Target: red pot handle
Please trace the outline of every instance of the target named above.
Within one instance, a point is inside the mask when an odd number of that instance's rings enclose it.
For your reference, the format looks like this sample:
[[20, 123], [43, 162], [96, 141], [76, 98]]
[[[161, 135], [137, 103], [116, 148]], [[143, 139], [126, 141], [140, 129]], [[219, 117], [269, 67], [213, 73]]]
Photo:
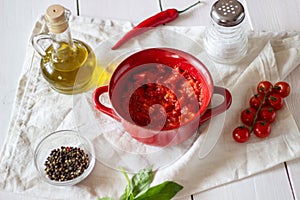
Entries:
[[199, 125], [203, 124], [205, 122], [215, 116], [222, 113], [227, 110], [230, 106], [232, 102], [232, 98], [231, 94], [227, 89], [222, 87], [214, 86], [214, 94], [219, 94], [223, 96], [224, 97], [224, 101], [219, 105], [213, 108], [211, 108], [207, 109], [205, 113], [201, 116], [200, 120]]
[[120, 117], [116, 114], [112, 108], [107, 107], [100, 102], [99, 97], [104, 93], [108, 92], [108, 85], [104, 86], [102, 86], [97, 88], [94, 92], [93, 95], [93, 99], [94, 105], [96, 109], [111, 117], [120, 122], [121, 121]]
[[[207, 109], [205, 113], [201, 116], [199, 124], [200, 125], [202, 124], [211, 118], [226, 111], [230, 106], [232, 101], [232, 97], [230, 92], [226, 89], [222, 87], [214, 86], [214, 94], [219, 94], [223, 96], [224, 98], [224, 102], [219, 105], [213, 108], [211, 108]], [[94, 92], [93, 97], [94, 105], [96, 109], [111, 117], [120, 122], [121, 118], [114, 112], [114, 110], [102, 104], [99, 100], [99, 98], [103, 93], [108, 92], [108, 86], [106, 85], [107, 86], [102, 86], [97, 88]]]

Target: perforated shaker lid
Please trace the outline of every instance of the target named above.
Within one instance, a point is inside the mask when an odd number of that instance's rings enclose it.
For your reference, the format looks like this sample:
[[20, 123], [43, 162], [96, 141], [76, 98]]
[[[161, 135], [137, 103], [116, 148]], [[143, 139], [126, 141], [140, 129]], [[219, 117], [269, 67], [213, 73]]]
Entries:
[[54, 5], [52, 5], [47, 8], [45, 18], [46, 19], [48, 23], [47, 24], [49, 28], [50, 31], [54, 33], [61, 33], [65, 31], [68, 27], [68, 19], [66, 15], [66, 10], [63, 6], [56, 4]]
[[242, 4], [239, 1], [235, 0], [217, 0], [212, 7], [211, 12], [210, 14], [212, 19], [218, 24], [222, 26], [228, 27], [235, 26], [239, 24], [244, 20], [245, 16], [244, 8]]

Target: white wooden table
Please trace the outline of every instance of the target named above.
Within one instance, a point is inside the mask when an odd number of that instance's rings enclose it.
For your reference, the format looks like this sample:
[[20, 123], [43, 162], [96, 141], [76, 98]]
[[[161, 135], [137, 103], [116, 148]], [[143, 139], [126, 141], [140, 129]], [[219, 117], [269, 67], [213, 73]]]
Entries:
[[[100, 0], [58, 0], [54, 2], [49, 0], [29, 0], [25, 1], [19, 0], [0, 0], [0, 42], [1, 40], [0, 56], [0, 147], [2, 147], [8, 128], [19, 77], [21, 72], [27, 46], [29, 42], [29, 37], [35, 22], [39, 16], [43, 14], [48, 6], [54, 3], [59, 3], [70, 9], [74, 15], [88, 16], [106, 19], [129, 20], [129, 21], [138, 22], [159, 11], [158, 0], [147, 1], [137, 0], [112, 0], [108, 1]], [[186, 199], [203, 200], [218, 200], [222, 199], [227, 200], [290, 200], [295, 199], [300, 200], [300, 159], [280, 164], [274, 168], [254, 176], [229, 184], [222, 186], [197, 194], [191, 194], [191, 198]], [[242, 2], [246, 9], [246, 25], [249, 29], [259, 31], [300, 31], [300, 0], [294, 0], [284, 1], [280, 0], [243, 0]], [[202, 5], [195, 8], [191, 11], [182, 15], [169, 25], [200, 26], [208, 26], [210, 5], [215, 1], [211, 0], [206, 0]], [[173, 7], [180, 10], [195, 2], [195, 0], [171, 0], [163, 2], [165, 8]], [[0, 191], [0, 199], [30, 199], [30, 198]]]

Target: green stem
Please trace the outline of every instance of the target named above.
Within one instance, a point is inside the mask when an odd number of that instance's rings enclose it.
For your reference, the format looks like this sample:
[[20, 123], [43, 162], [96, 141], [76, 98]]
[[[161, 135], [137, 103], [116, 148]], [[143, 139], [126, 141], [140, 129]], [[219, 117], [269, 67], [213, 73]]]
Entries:
[[251, 126], [250, 133], [252, 133], [254, 126], [255, 122], [256, 124], [257, 117], [262, 107], [264, 101], [265, 103], [267, 95], [268, 94], [264, 93], [264, 97], [259, 106], [255, 114], [254, 119]]
[[199, 1], [197, 2], [192, 5], [188, 7], [183, 10], [177, 12], [180, 14], [188, 10], [197, 5], [201, 3], [201, 1]]
[[130, 184], [130, 180], [127, 173], [125, 169], [121, 167], [119, 167], [120, 170], [123, 174], [124, 175], [126, 180], [128, 184]]

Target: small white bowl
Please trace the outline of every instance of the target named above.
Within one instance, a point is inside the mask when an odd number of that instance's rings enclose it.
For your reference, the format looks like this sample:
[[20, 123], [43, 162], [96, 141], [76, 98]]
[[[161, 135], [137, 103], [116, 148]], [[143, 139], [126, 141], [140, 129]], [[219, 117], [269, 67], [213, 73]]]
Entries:
[[[95, 151], [93, 146], [91, 142], [87, 139], [82, 136], [77, 132], [72, 130], [59, 130], [61, 131], [56, 131], [50, 134], [40, 141], [35, 150], [34, 155], [34, 160], [35, 166], [37, 170], [41, 176], [47, 183], [58, 186], [69, 186], [74, 185], [85, 179], [91, 172], [94, 166], [95, 162]], [[77, 177], [71, 180], [62, 181], [58, 181], [52, 180], [47, 176], [45, 169], [46, 168], [45, 163], [52, 150], [61, 148], [61, 146], [70, 147], [77, 147], [83, 150], [89, 157], [89, 165], [87, 169], [85, 169], [83, 173]]]

